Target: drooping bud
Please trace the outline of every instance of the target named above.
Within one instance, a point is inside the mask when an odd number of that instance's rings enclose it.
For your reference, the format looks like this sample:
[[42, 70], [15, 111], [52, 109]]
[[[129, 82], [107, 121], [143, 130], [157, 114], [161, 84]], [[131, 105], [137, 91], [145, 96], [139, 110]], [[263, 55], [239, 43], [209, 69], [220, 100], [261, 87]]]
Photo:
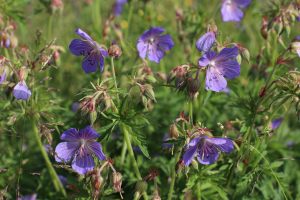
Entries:
[[122, 55], [122, 51], [120, 47], [116, 44], [112, 44], [109, 48], [108, 51], [109, 56], [116, 58], [118, 58]]
[[268, 35], [268, 20], [266, 16], [265, 15], [262, 19], [262, 23], [260, 33], [261, 31], [261, 35], [262, 35], [264, 39], [267, 39]]
[[192, 99], [196, 97], [198, 93], [198, 91], [200, 87], [200, 80], [197, 78], [193, 79], [195, 78], [189, 77], [187, 80], [187, 90], [188, 94]]

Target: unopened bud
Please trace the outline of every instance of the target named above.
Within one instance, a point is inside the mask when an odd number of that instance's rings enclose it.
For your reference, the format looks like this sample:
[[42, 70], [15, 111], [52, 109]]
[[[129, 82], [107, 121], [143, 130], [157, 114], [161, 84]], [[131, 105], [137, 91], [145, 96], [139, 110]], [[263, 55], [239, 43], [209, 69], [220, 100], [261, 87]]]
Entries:
[[146, 181], [140, 180], [138, 181], [137, 181], [135, 189], [137, 193], [141, 194], [145, 192], [147, 189], [148, 185]]
[[267, 39], [268, 35], [268, 20], [266, 16], [264, 16], [262, 22], [261, 30], [259, 31], [261, 31], [261, 35], [262, 35], [264, 39]]
[[114, 172], [113, 175], [113, 187], [116, 192], [121, 192], [122, 190], [122, 174], [118, 172]]
[[250, 60], [250, 54], [248, 49], [243, 47], [239, 47], [240, 53], [240, 54], [244, 60], [245, 59], [249, 64]]
[[144, 84], [146, 85], [141, 85], [140, 87], [141, 91], [143, 94], [145, 96], [151, 100], [154, 100], [152, 101], [156, 102], [155, 95], [155, 93], [154, 93], [152, 85], [148, 84]]
[[161, 198], [157, 189], [155, 189], [152, 197], [152, 200], [161, 200]]
[[20, 67], [22, 68], [18, 71], [19, 80], [21, 81], [26, 80], [28, 73], [26, 67], [22, 66], [24, 67]]
[[89, 113], [90, 121], [91, 125], [94, 124], [95, 120], [96, 122], [97, 117], [97, 113], [95, 110]]
[[178, 129], [175, 123], [174, 123], [170, 126], [169, 133], [170, 137], [176, 139], [178, 138], [179, 134]]
[[120, 57], [122, 55], [122, 51], [120, 47], [116, 44], [114, 44], [109, 47], [108, 52], [109, 56], [116, 58]]
[[200, 81], [197, 77], [196, 79], [189, 77], [187, 80], [187, 91], [190, 97], [193, 98], [196, 96], [200, 87]]

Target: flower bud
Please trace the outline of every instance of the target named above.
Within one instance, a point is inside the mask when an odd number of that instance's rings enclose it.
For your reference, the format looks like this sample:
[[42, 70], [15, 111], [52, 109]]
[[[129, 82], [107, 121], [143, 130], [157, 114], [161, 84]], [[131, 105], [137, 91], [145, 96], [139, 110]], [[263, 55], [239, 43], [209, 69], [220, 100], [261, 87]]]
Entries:
[[90, 121], [91, 125], [94, 124], [95, 120], [96, 122], [97, 117], [97, 113], [95, 110], [89, 113]]
[[122, 190], [122, 174], [118, 172], [113, 172], [113, 187], [116, 192], [121, 192]]
[[265, 15], [262, 19], [262, 23], [261, 30], [260, 29], [261, 34], [265, 40], [266, 38], [267, 40], [268, 34], [268, 20], [266, 16]]
[[161, 200], [161, 198], [157, 189], [155, 189], [152, 197], [152, 200]]
[[195, 78], [189, 77], [187, 80], [187, 90], [188, 94], [190, 97], [191, 98], [195, 98], [193, 97], [197, 96], [198, 91], [200, 87], [200, 80], [197, 78], [193, 79]]
[[138, 194], [140, 194], [144, 193], [147, 189], [148, 185], [146, 181], [140, 180], [138, 181], [137, 181], [135, 189]]
[[114, 44], [110, 46], [108, 50], [109, 57], [110, 56], [115, 58], [119, 58], [122, 54], [122, 51], [120, 47], [116, 44]]
[[20, 67], [22, 68], [18, 71], [19, 80], [21, 81], [26, 80], [28, 73], [26, 67], [22, 66], [24, 67]]
[[176, 139], [178, 138], [179, 134], [178, 129], [175, 123], [174, 123], [170, 126], [169, 133], [170, 137]]
[[155, 102], [156, 102], [155, 95], [155, 93], [154, 93], [152, 85], [148, 84], [144, 84], [146, 85], [140, 85], [141, 93], [142, 91], [143, 95], [149, 99], [154, 101]]
[[96, 103], [94, 99], [95, 98], [90, 98], [88, 97], [86, 98], [82, 101], [80, 103], [80, 107], [82, 111], [90, 113], [91, 112], [95, 111]]

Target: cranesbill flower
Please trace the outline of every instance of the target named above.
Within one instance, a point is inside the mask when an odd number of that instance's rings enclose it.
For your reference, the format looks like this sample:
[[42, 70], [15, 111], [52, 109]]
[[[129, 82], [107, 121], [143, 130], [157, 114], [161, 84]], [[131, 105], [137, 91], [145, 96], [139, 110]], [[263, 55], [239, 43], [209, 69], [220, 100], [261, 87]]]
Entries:
[[55, 153], [56, 153], [55, 160], [58, 162], [70, 162], [71, 160], [73, 170], [80, 174], [84, 174], [93, 169], [95, 165], [94, 160], [92, 155], [96, 156], [99, 160], [105, 160], [106, 158], [102, 150], [100, 143], [96, 142], [96, 138], [100, 136], [91, 126], [87, 126], [87, 127], [78, 131], [77, 129], [73, 128], [67, 130], [62, 134], [60, 138], [65, 141], [60, 143], [56, 146]]
[[84, 56], [84, 59], [82, 63], [82, 67], [85, 72], [86, 73], [88, 73], [95, 72], [99, 66], [100, 68], [101, 73], [102, 72], [104, 68], [104, 57], [108, 56], [108, 51], [103, 48], [96, 42], [86, 33], [80, 29], [76, 29], [75, 33], [79, 35], [82, 39], [76, 39], [72, 40], [69, 46], [70, 52], [76, 56]]
[[28, 100], [31, 95], [31, 91], [28, 88], [24, 80], [16, 84], [13, 90], [13, 94], [15, 98], [19, 100], [19, 99], [22, 100]]
[[241, 9], [244, 8], [246, 8], [251, 2], [251, 0], [223, 0], [222, 6], [221, 9], [222, 18], [224, 22], [233, 21], [237, 21], [237, 22], [241, 21], [244, 15]]
[[170, 50], [174, 45], [174, 43], [170, 35], [161, 35], [164, 31], [164, 29], [160, 27], [152, 27], [141, 35], [137, 43], [137, 47], [139, 54], [140, 57], [144, 59], [146, 56], [151, 61], [153, 61], [157, 63], [161, 62], [160, 61], [164, 56], [166, 51]]
[[117, 16], [121, 15], [123, 8], [124, 4], [128, 3], [127, 2], [127, 0], [116, 0], [113, 8], [114, 9], [114, 13], [116, 17]]
[[234, 146], [232, 140], [225, 138], [213, 138], [206, 136], [202, 135], [195, 138], [191, 140], [189, 144], [187, 145], [186, 150], [183, 156], [183, 160], [185, 165], [187, 166], [191, 163], [195, 156], [196, 157], [197, 157], [198, 162], [202, 164], [207, 165], [212, 164], [216, 162], [219, 156], [220, 151], [222, 152], [229, 153], [234, 150]]
[[34, 194], [27, 195], [23, 196], [22, 197], [17, 199], [18, 200], [36, 200], [37, 198], [37, 194], [34, 193]]
[[210, 31], [211, 32], [208, 32], [202, 36], [197, 40], [196, 45], [197, 49], [201, 52], [205, 52], [209, 51], [215, 42], [216, 38], [216, 36], [214, 32]]
[[207, 90], [211, 90], [217, 92], [223, 91], [227, 86], [227, 82], [225, 78], [230, 79], [232, 79], [240, 75], [240, 66], [236, 59], [236, 58], [238, 54], [238, 50], [237, 46], [232, 48], [226, 48], [222, 49], [220, 53], [218, 55], [216, 52], [210, 51], [204, 54], [199, 60], [199, 66], [202, 67], [207, 67], [206, 78], [206, 88]]

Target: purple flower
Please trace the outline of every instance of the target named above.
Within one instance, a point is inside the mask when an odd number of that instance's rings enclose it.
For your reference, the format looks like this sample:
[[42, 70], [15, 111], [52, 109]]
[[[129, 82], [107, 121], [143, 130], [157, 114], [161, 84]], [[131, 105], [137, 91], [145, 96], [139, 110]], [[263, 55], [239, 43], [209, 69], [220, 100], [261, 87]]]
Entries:
[[68, 184], [68, 181], [66, 177], [62, 175], [58, 175], [58, 177], [60, 181], [62, 184], [63, 186], [64, 184], [64, 186]]
[[157, 63], [161, 62], [160, 61], [164, 56], [166, 51], [170, 50], [174, 45], [174, 43], [170, 35], [161, 35], [164, 31], [164, 29], [160, 27], [152, 27], [141, 35], [137, 43], [137, 47], [139, 54], [140, 57], [144, 59], [146, 56], [151, 61], [153, 61]]
[[271, 123], [270, 127], [272, 130], [276, 130], [275, 129], [279, 128], [279, 127], [281, 124], [283, 120], [283, 118], [276, 118], [278, 119], [274, 119]]
[[219, 152], [221, 151], [226, 153], [230, 153], [234, 148], [234, 146], [232, 140], [225, 138], [211, 138], [207, 136], [202, 135], [195, 138], [190, 141], [183, 156], [183, 160], [185, 165], [187, 166], [191, 163], [196, 155], [199, 162], [200, 163], [206, 165], [212, 164], [216, 162], [219, 156]]
[[96, 142], [96, 138], [100, 136], [91, 126], [87, 126], [87, 127], [78, 131], [77, 129], [73, 128], [67, 130], [62, 134], [60, 138], [67, 142], [62, 142], [57, 145], [55, 151], [56, 154], [55, 159], [58, 162], [67, 162], [71, 161], [73, 170], [80, 174], [84, 174], [93, 169], [95, 165], [94, 160], [92, 155], [96, 156], [101, 160], [105, 160], [106, 158], [102, 150], [100, 143]]
[[227, 82], [225, 78], [230, 79], [232, 79], [240, 75], [240, 66], [236, 59], [236, 58], [238, 54], [238, 50], [237, 46], [232, 48], [226, 48], [222, 49], [220, 53], [218, 55], [216, 52], [210, 51], [204, 54], [199, 60], [199, 67], [203, 67], [207, 66], [206, 79], [206, 88], [207, 90], [211, 90], [217, 92], [223, 91], [227, 86]]
[[13, 94], [15, 98], [19, 100], [19, 99], [24, 100], [28, 100], [31, 95], [31, 91], [28, 88], [24, 80], [22, 81], [21, 81], [16, 85], [15, 86], [13, 90]]
[[[4, 70], [0, 75], [0, 84], [2, 84], [6, 79], [6, 73], [5, 68]], [[0, 67], [1, 67], [1, 66], [0, 65]]]
[[246, 8], [251, 2], [251, 0], [223, 0], [222, 6], [221, 9], [222, 18], [224, 22], [233, 21], [237, 21], [237, 22], [241, 21], [244, 15], [241, 9], [244, 8]]
[[208, 32], [199, 38], [197, 42], [196, 41], [196, 46], [199, 51], [202, 52], [202, 51], [205, 52], [209, 51], [213, 45], [216, 39], [216, 36], [214, 32], [210, 31], [211, 32]]
[[84, 59], [82, 63], [82, 67], [85, 72], [85, 73], [89, 73], [97, 71], [97, 68], [100, 67], [100, 71], [102, 72], [104, 68], [104, 57], [108, 56], [108, 51], [103, 48], [96, 42], [86, 33], [80, 29], [76, 29], [75, 33], [79, 35], [82, 39], [76, 39], [72, 40], [69, 46], [70, 52], [76, 56], [84, 56]]
[[127, 2], [127, 0], [116, 0], [113, 8], [114, 9], [114, 13], [116, 17], [117, 16], [121, 15], [123, 8], [124, 4], [128, 3]]

